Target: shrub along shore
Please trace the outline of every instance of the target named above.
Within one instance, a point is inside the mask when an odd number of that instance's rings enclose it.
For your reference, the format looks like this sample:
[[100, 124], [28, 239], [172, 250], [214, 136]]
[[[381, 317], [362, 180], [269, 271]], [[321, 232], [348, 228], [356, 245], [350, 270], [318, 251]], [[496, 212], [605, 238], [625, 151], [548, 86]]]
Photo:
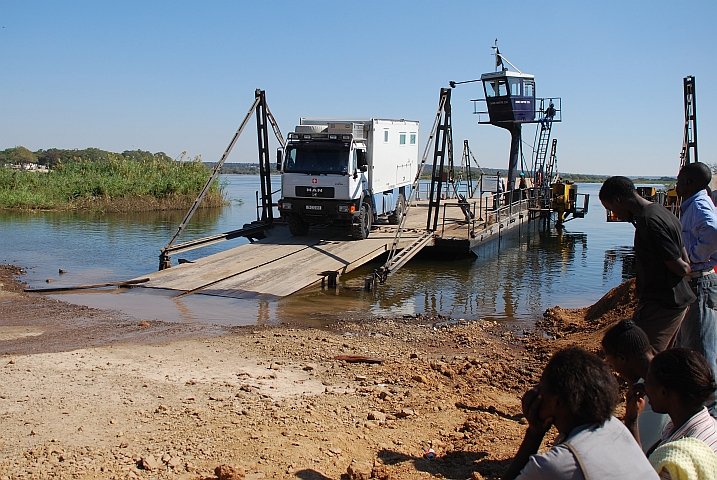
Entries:
[[[183, 209], [189, 208], [207, 181], [211, 173], [199, 158], [174, 160], [162, 152], [154, 154], [141, 151], [127, 151], [120, 154], [96, 149], [76, 150], [54, 150], [32, 152], [22, 147], [0, 151], [0, 209], [46, 210], [85, 210], [101, 212], [120, 212]], [[223, 187], [216, 181], [203, 200], [202, 207], [216, 207], [226, 204]], [[27, 169], [35, 164], [48, 166], [50, 171]], [[22, 168], [12, 167], [19, 164]]]

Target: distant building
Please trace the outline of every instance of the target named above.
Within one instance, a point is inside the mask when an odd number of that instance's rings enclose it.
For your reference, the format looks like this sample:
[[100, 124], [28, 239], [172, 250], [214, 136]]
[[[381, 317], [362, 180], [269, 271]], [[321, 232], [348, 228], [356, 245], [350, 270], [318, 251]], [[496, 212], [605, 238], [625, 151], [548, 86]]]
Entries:
[[47, 165], [40, 165], [33, 163], [29, 163], [27, 164], [5, 164], [5, 168], [11, 168], [15, 170], [22, 170], [42, 173], [46, 173], [50, 171]]

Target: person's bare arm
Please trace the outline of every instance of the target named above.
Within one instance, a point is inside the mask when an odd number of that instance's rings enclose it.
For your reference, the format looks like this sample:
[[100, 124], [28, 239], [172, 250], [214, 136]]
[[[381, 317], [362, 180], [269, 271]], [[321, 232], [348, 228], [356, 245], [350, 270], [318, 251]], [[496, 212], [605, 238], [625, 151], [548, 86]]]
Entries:
[[639, 433], [638, 418], [646, 405], [644, 383], [631, 384], [626, 395], [626, 411], [624, 419], [625, 425], [631, 433], [639, 445], [641, 445], [641, 441]]
[[522, 403], [523, 411], [529, 425], [526, 431], [524, 439], [508, 469], [503, 477], [503, 480], [512, 480], [516, 478], [528, 462], [531, 455], [536, 454], [546, 433], [550, 428], [552, 424], [552, 418], [541, 421], [538, 416], [538, 411], [542, 397], [539, 392], [538, 386], [526, 391], [522, 399]]

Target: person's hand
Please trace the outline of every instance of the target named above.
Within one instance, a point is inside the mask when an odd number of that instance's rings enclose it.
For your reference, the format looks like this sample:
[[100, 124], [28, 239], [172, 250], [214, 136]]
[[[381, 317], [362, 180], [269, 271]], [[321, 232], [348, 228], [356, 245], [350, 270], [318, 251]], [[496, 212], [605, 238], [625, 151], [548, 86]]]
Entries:
[[528, 431], [536, 435], [544, 436], [545, 434], [550, 428], [553, 422], [553, 418], [549, 417], [542, 420], [539, 416], [539, 410], [543, 397], [540, 392], [540, 386], [536, 386], [527, 391], [522, 398], [522, 406], [523, 412], [528, 422]]
[[639, 416], [642, 412], [646, 404], [646, 399], [645, 397], [646, 393], [644, 383], [637, 383], [630, 385], [626, 395], [626, 402], [625, 425], [633, 425], [636, 423]]

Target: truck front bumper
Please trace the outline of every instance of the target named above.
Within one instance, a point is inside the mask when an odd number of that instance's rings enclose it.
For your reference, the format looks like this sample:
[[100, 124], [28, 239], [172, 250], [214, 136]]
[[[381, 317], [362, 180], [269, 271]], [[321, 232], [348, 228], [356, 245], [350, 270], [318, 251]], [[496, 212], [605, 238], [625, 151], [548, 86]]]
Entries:
[[358, 216], [359, 200], [343, 200], [308, 198], [281, 198], [278, 203], [279, 207], [279, 211], [282, 217], [293, 214], [298, 214], [306, 221], [310, 223], [322, 223], [329, 222], [338, 224], [343, 223], [350, 224], [354, 216]]

